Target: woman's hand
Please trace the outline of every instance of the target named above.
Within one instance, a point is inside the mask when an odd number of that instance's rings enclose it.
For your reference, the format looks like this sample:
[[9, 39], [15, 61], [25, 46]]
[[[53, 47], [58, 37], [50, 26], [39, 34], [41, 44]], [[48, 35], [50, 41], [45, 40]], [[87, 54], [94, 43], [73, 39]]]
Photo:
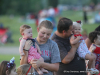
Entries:
[[45, 63], [37, 59], [32, 59], [31, 61], [32, 67], [37, 68], [41, 67], [42, 63]]
[[25, 44], [24, 49], [26, 51], [28, 51], [33, 44], [31, 40], [27, 40]]

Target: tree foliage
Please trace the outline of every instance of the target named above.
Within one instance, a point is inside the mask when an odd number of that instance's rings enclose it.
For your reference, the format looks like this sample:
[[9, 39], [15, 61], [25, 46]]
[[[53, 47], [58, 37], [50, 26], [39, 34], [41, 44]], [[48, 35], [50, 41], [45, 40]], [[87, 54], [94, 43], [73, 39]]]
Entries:
[[24, 15], [25, 13], [32, 12], [34, 13], [40, 11], [38, 10], [42, 9], [42, 7], [41, 0], [0, 0], [0, 14], [19, 14]]

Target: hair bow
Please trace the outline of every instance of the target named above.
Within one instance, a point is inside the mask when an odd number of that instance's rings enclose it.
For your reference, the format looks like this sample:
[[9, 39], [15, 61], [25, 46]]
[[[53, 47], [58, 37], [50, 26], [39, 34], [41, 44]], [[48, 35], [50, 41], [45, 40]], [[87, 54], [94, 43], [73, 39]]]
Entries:
[[14, 61], [15, 57], [14, 57], [9, 61], [11, 62], [7, 63], [7, 69], [9, 69], [12, 65], [13, 67], [14, 63], [15, 59]]
[[79, 21], [76, 21], [76, 22], [81, 24], [81, 23], [80, 19]]

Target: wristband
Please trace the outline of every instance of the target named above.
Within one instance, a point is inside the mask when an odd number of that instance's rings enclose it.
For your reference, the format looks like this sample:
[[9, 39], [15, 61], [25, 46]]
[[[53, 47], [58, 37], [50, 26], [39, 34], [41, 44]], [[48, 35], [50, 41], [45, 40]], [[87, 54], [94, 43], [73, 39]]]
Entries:
[[23, 49], [23, 50], [28, 51], [30, 50]]

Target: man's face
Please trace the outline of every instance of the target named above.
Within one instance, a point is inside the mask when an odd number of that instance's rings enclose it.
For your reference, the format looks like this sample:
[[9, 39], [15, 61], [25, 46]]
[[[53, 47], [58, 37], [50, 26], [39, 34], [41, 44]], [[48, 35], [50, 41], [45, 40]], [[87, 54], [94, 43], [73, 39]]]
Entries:
[[65, 38], [69, 37], [72, 33], [73, 28], [72, 24], [69, 28], [70, 29], [66, 31], [65, 34]]

